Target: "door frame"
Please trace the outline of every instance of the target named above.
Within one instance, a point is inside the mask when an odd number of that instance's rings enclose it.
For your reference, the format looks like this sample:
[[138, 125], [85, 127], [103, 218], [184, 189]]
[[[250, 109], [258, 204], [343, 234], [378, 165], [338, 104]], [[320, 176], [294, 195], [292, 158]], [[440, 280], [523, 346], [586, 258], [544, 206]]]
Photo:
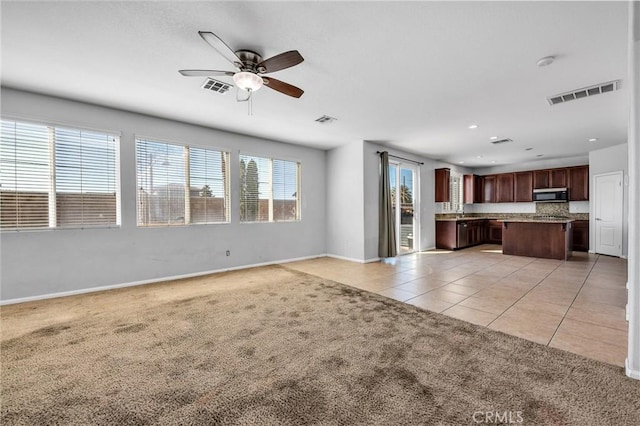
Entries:
[[[593, 214], [593, 229], [591, 230], [593, 237], [593, 253], [621, 257], [623, 257], [624, 223], [624, 173], [621, 169], [620, 171], [601, 173], [594, 175], [592, 184], [593, 192], [593, 208], [591, 209]], [[600, 253], [598, 251], [598, 241], [599, 241], [596, 205], [598, 198], [598, 194], [597, 179], [606, 176], [617, 176], [620, 183], [619, 187], [620, 195], [620, 202], [617, 209], [616, 215], [620, 225], [619, 238], [620, 243], [619, 246], [618, 254]]]

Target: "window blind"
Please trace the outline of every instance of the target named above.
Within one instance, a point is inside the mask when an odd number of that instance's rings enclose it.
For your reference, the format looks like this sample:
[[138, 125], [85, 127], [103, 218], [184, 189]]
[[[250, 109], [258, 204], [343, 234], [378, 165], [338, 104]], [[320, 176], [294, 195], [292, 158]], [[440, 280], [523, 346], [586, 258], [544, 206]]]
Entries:
[[0, 140], [0, 229], [14, 229], [56, 227], [79, 227], [87, 225], [107, 225], [118, 224], [117, 137], [102, 133], [60, 128], [38, 124], [2, 120]]
[[185, 206], [188, 195], [186, 188], [186, 163], [184, 146], [152, 141], [136, 139], [136, 168], [138, 195], [138, 225], [143, 226], [166, 225], [182, 225], [186, 223], [185, 218], [186, 211]]
[[298, 163], [290, 161], [280, 160], [273, 159], [273, 221], [289, 221], [298, 219]]
[[136, 139], [136, 170], [138, 193], [138, 226], [166, 226], [191, 224], [228, 222], [230, 214], [228, 171], [229, 153], [206, 148], [194, 147], [140, 139]]
[[191, 223], [213, 223], [228, 222], [230, 210], [229, 201], [229, 189], [227, 175], [228, 153], [203, 148], [189, 147], [190, 214]]
[[55, 178], [56, 222], [58, 227], [92, 225], [111, 225], [117, 223], [117, 204], [116, 141], [114, 136], [93, 132], [59, 128], [55, 128], [54, 132], [55, 144]]
[[241, 189], [240, 200], [240, 221], [245, 222], [259, 222], [299, 220], [299, 163], [294, 162], [240, 154], [240, 185]]

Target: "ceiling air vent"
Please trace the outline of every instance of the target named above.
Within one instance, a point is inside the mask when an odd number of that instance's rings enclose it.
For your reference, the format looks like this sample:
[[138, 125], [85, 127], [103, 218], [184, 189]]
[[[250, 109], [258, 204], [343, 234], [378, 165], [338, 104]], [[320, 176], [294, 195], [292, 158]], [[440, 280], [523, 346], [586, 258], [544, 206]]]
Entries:
[[616, 80], [575, 90], [573, 91], [551, 96], [546, 98], [549, 104], [553, 105], [587, 97], [617, 90], [619, 89], [620, 80]]
[[323, 124], [328, 124], [333, 122], [337, 120], [336, 118], [325, 115], [324, 115], [315, 120], [315, 121], [320, 123]]
[[492, 144], [500, 144], [513, 142], [513, 140], [508, 138], [503, 139], [494, 141], [491, 141]]
[[202, 86], [203, 89], [219, 93], [224, 94], [233, 86], [227, 83], [216, 80], [211, 78], [207, 78]]

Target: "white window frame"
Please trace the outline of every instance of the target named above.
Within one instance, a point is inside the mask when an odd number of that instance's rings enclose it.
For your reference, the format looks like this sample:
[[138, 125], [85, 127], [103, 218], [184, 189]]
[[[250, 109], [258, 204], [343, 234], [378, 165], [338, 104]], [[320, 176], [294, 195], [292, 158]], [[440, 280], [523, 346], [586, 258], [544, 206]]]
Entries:
[[[238, 221], [242, 224], [254, 224], [277, 223], [283, 223], [302, 222], [301, 202], [301, 177], [302, 161], [294, 159], [268, 156], [264, 155], [245, 152], [239, 152], [238, 161], [238, 169], [243, 156], [254, 157], [265, 159], [269, 161], [268, 178], [268, 184], [270, 188], [270, 195], [268, 201], [268, 221], [252, 221], [242, 220], [240, 215]], [[296, 218], [288, 220], [274, 220], [274, 212], [273, 203], [274, 199], [273, 186], [273, 164], [274, 160], [295, 163], [297, 168], [296, 173]], [[239, 209], [239, 216], [241, 213]]]
[[[134, 136], [135, 164], [136, 194], [136, 226], [139, 228], [155, 228], [193, 226], [224, 225], [231, 223], [231, 216], [232, 212], [231, 207], [230, 174], [230, 152], [224, 149], [210, 146], [196, 145], [139, 135]], [[184, 161], [184, 183], [185, 192], [184, 199], [184, 223], [170, 223], [144, 224], [141, 219], [140, 205], [141, 207], [140, 192], [138, 182], [138, 141], [142, 141], [176, 146], [181, 147], [184, 151], [183, 159]], [[213, 222], [202, 222], [192, 223], [190, 199], [190, 183], [191, 179], [190, 172], [190, 152], [191, 148], [195, 148], [213, 151], [224, 154], [227, 165], [224, 177], [224, 199], [226, 220]]]
[[[8, 121], [30, 125], [47, 127], [48, 137], [49, 162], [48, 199], [48, 227], [22, 227], [0, 228], [0, 233], [9, 232], [28, 232], [72, 230], [85, 229], [99, 229], [120, 228], [122, 223], [121, 202], [120, 145], [120, 132], [92, 128], [59, 122], [46, 121], [25, 117], [8, 115], [0, 117], [1, 121]], [[56, 186], [56, 173], [55, 130], [57, 128], [83, 132], [101, 133], [114, 138], [114, 172], [115, 182], [114, 187], [116, 199], [116, 219], [114, 224], [89, 224], [58, 226], [57, 221]]]

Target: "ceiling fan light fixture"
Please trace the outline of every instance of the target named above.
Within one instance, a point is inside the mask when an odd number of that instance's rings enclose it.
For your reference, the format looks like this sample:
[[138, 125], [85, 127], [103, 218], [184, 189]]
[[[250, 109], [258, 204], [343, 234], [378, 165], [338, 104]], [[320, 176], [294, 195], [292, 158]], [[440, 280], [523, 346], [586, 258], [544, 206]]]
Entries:
[[256, 74], [250, 72], [244, 71], [233, 74], [233, 79], [236, 86], [243, 90], [252, 92], [259, 90], [263, 86], [264, 82], [262, 78]]

